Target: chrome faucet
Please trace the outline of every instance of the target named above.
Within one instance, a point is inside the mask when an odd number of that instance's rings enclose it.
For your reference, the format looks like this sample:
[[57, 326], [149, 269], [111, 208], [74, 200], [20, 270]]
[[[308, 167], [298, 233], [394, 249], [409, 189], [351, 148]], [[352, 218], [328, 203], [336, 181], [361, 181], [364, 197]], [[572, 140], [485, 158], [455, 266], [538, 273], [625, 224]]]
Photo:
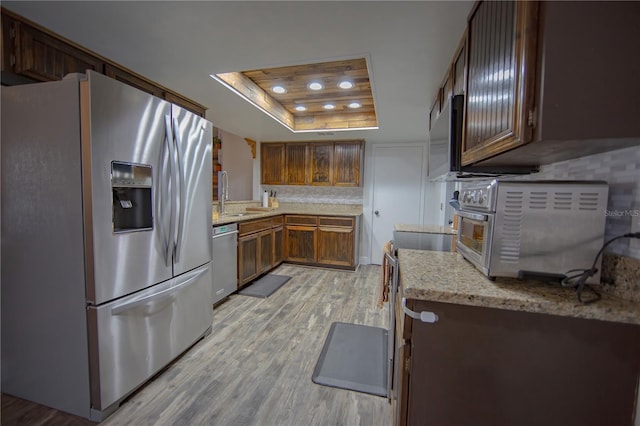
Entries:
[[221, 196], [220, 197], [220, 216], [223, 216], [225, 213], [225, 201], [228, 201], [228, 175], [227, 171], [221, 171], [220, 174]]

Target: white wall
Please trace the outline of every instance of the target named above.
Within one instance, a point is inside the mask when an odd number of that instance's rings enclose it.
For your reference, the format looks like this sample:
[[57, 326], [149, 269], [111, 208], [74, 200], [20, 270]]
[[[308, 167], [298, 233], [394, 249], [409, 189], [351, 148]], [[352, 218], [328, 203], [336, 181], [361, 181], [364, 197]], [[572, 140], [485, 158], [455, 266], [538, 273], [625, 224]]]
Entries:
[[220, 161], [224, 170], [228, 171], [229, 183], [229, 200], [237, 201], [253, 199], [253, 185], [254, 165], [250, 147], [245, 140], [241, 137], [223, 130], [219, 128], [218, 133], [222, 143], [222, 151], [220, 157]]

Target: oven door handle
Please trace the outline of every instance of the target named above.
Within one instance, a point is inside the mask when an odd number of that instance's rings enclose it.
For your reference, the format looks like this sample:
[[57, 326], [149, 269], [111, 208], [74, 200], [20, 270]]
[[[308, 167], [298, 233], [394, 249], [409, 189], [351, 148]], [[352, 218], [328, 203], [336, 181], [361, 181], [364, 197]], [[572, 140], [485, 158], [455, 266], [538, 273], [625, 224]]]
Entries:
[[460, 211], [457, 212], [459, 216], [464, 218], [481, 221], [488, 221], [488, 215], [460, 210]]

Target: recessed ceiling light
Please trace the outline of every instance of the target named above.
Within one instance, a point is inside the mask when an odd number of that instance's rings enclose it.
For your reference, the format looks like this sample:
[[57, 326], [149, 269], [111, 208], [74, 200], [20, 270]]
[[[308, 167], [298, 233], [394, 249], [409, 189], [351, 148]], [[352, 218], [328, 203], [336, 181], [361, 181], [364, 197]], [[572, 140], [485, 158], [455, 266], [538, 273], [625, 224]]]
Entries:
[[348, 80], [344, 80], [339, 82], [338, 87], [342, 89], [350, 89], [354, 87], [355, 85], [352, 81]]
[[281, 94], [283, 94], [287, 92], [286, 88], [285, 87], [278, 85], [276, 85], [271, 88], [271, 89], [274, 93]]
[[307, 86], [309, 89], [317, 91], [317, 90], [321, 90], [325, 87], [324, 86], [321, 82], [317, 81], [310, 81]]
[[295, 110], [301, 112], [306, 111], [307, 108], [305, 106], [301, 105], [297, 105], [296, 107], [295, 105]]
[[335, 105], [330, 103], [328, 103], [323, 106], [325, 108], [323, 109], [331, 110], [335, 108]]
[[358, 102], [351, 102], [348, 106], [350, 107], [348, 108], [356, 109], [361, 107], [361, 104]]

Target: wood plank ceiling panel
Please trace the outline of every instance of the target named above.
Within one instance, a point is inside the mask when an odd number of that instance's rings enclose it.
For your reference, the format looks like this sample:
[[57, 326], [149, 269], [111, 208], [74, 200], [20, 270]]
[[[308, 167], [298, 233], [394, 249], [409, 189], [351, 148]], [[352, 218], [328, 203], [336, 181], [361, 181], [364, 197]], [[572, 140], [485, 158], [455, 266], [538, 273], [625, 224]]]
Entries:
[[[346, 60], [245, 71], [232, 74], [241, 75], [261, 89], [263, 99], [270, 98], [268, 102], [263, 101], [261, 107], [277, 117], [294, 131], [303, 131], [333, 129], [348, 129], [378, 126], [367, 63], [364, 58]], [[310, 81], [319, 81], [325, 87], [321, 90], [315, 91], [307, 88]], [[342, 89], [337, 85], [344, 80], [352, 81], [354, 88]], [[286, 93], [275, 93], [272, 89], [276, 84], [286, 89]], [[360, 108], [349, 108], [352, 101], [360, 104]], [[335, 105], [334, 109], [328, 110], [323, 107], [328, 103]], [[298, 111], [295, 107], [300, 105], [304, 106], [306, 111]], [[271, 110], [268, 104], [272, 104], [276, 110]], [[291, 117], [295, 123], [291, 125]]]

